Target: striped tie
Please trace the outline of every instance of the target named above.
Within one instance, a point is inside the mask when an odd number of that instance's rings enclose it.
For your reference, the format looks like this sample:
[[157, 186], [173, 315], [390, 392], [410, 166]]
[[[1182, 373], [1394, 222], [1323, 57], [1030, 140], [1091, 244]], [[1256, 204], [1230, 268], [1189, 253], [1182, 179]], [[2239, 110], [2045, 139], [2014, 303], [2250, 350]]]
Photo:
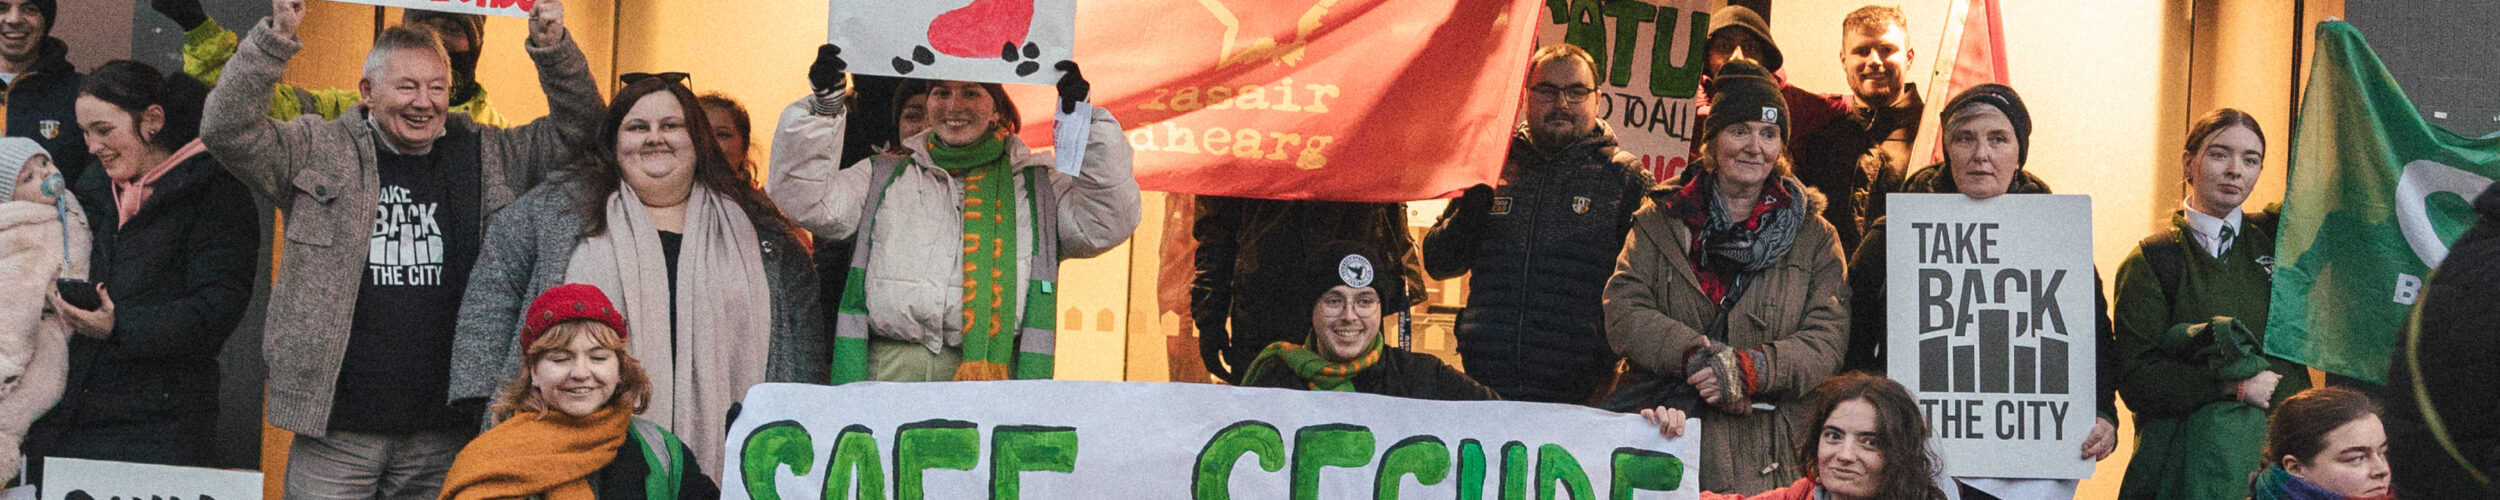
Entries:
[[2226, 225], [2220, 229], [2218, 237], [2218, 243], [2215, 248], [2214, 252], [2217, 257], [2231, 248], [2235, 235], [2235, 231], [2233, 227]]

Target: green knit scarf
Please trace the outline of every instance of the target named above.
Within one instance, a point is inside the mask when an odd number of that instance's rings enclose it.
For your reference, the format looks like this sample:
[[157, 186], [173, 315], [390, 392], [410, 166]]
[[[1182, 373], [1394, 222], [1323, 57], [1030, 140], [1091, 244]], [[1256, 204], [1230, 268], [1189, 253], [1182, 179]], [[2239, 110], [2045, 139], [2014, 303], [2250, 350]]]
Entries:
[[963, 146], [950, 146], [930, 133], [926, 148], [937, 166], [964, 180], [963, 230], [964, 272], [962, 363], [958, 367], [955, 380], [1007, 380], [1016, 351], [1018, 255], [1017, 222], [1012, 171], [1006, 157], [1003, 129], [993, 128], [976, 142]]
[[[1290, 370], [1307, 381], [1309, 389], [1340, 392], [1356, 392], [1352, 378], [1382, 359], [1384, 342], [1382, 336], [1375, 336], [1374, 341], [1360, 356], [1344, 362], [1331, 362], [1321, 355], [1316, 347], [1309, 347], [1281, 341], [1273, 343], [1262, 351], [1251, 364], [1251, 371], [1243, 376], [1244, 383], [1259, 380], [1270, 358], [1277, 358]], [[1315, 335], [1307, 341], [1313, 346], [1320, 345]]]

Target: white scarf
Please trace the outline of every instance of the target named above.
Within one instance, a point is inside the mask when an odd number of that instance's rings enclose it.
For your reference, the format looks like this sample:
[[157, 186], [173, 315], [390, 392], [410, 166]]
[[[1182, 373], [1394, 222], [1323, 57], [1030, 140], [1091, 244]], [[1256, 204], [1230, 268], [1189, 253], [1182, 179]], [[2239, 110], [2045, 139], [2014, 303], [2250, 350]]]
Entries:
[[731, 199], [694, 184], [687, 202], [675, 300], [676, 320], [672, 326], [667, 265], [657, 228], [630, 186], [622, 184], [606, 201], [607, 231], [583, 240], [575, 249], [566, 274], [566, 281], [597, 286], [608, 294], [627, 319], [631, 350], [649, 376], [654, 391], [645, 418], [692, 439], [685, 440], [704, 468], [715, 470], [722, 464], [722, 440], [713, 438], [726, 434], [726, 413], [748, 387], [765, 381], [771, 339], [770, 296], [756, 232], [749, 218]]

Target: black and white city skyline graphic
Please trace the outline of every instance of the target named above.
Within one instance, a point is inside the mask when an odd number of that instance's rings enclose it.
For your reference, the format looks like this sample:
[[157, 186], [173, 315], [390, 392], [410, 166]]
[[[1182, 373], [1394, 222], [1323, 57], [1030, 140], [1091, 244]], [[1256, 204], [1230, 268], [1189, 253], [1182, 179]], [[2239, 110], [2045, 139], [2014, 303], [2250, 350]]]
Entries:
[[1917, 388], [1920, 393], [2007, 394], [2063, 395], [2072, 393], [2069, 368], [2071, 337], [2058, 326], [2028, 312], [2005, 309], [1979, 309], [1954, 322], [1956, 327], [1923, 332], [1918, 341], [1917, 358], [1921, 368]]
[[371, 283], [383, 286], [429, 286], [442, 284], [446, 247], [444, 233], [437, 216], [441, 202], [418, 202], [410, 196], [410, 189], [394, 185], [382, 188], [376, 221], [370, 238], [368, 264]]

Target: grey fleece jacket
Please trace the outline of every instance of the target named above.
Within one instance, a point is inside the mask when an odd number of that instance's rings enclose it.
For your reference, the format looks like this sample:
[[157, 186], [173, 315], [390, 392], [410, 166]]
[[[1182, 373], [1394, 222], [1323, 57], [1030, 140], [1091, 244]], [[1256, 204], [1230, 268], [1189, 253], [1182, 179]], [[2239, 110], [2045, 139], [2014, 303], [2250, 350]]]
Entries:
[[[263, 19], [245, 39], [206, 101], [201, 138], [210, 151], [252, 192], [284, 210], [284, 240], [268, 307], [264, 346], [268, 367], [266, 415], [271, 424], [313, 439], [325, 436], [367, 257], [369, 237], [380, 198], [376, 138], [361, 104], [334, 121], [307, 115], [284, 121], [267, 117], [270, 87], [279, 81], [290, 58], [302, 49], [302, 39], [273, 35], [270, 20]], [[448, 126], [474, 128], [480, 135], [481, 214], [491, 214], [537, 183], [591, 137], [605, 109], [582, 53], [569, 36], [554, 47], [529, 47], [551, 114], [518, 128], [500, 129], [474, 124], [465, 114], [447, 113]]]
[[[493, 399], [501, 383], [517, 374], [520, 367], [519, 334], [523, 324], [522, 313], [539, 292], [563, 283], [584, 222], [573, 206], [586, 191], [579, 183], [559, 180], [535, 188], [498, 214], [490, 221], [461, 306], [451, 366], [450, 400]], [[830, 367], [831, 338], [819, 309], [818, 277], [809, 254], [792, 232], [756, 225], [770, 297], [736, 298], [731, 300], [770, 300], [771, 329], [766, 374], [768, 382], [826, 383]]]

